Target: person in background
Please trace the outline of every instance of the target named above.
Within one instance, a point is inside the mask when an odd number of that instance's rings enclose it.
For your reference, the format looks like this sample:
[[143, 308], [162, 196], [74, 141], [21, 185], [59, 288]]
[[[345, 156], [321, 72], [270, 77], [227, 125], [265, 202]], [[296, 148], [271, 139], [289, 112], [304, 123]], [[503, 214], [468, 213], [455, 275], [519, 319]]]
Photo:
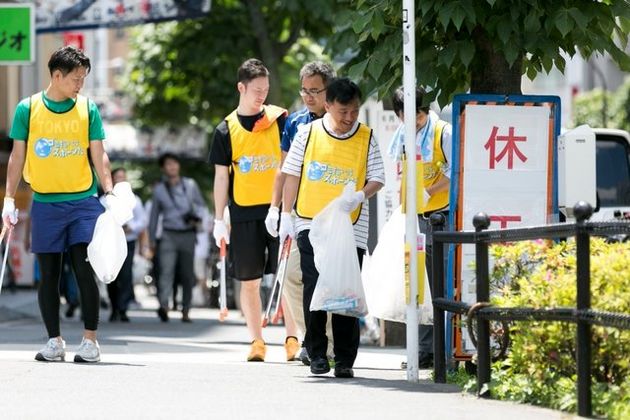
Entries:
[[[125, 260], [116, 280], [107, 285], [107, 289], [110, 302], [111, 311], [109, 319], [110, 322], [118, 321], [129, 322], [130, 320], [127, 314], [128, 307], [133, 298], [133, 261], [135, 253], [137, 239], [141, 232], [145, 230], [148, 221], [141, 199], [135, 194], [136, 203], [133, 209], [133, 218], [126, 223], [123, 227], [126, 239], [128, 252]], [[113, 184], [127, 181], [126, 172], [124, 168], [115, 168], [111, 173]]]
[[[142, 234], [139, 238], [142, 255], [151, 262], [150, 266], [149, 275], [151, 278], [151, 284], [155, 289], [156, 295], [159, 296], [159, 249], [163, 231], [162, 224], [163, 216], [160, 214], [156, 223], [153, 242], [149, 234], [150, 224], [150, 220], [146, 230]], [[146, 201], [144, 205], [145, 214], [150, 218], [153, 204], [153, 200], [150, 196]], [[162, 181], [156, 181], [152, 186], [152, 190], [154, 190], [156, 185]]]
[[162, 182], [156, 184], [153, 191], [149, 228], [150, 245], [153, 250], [156, 245], [158, 220], [162, 215], [162, 235], [159, 248], [159, 282], [158, 297], [160, 308], [156, 311], [162, 322], [169, 322], [168, 304], [171, 297], [176, 273], [179, 273], [183, 291], [182, 314], [182, 322], [188, 323], [192, 322], [189, 314], [191, 305], [192, 289], [194, 282], [194, 251], [196, 234], [202, 218], [201, 212], [205, 205], [197, 183], [193, 179], [180, 176], [180, 162], [178, 157], [171, 153], [165, 153], [159, 157], [159, 164], [163, 174]]
[[202, 215], [201, 227], [197, 233], [195, 249], [195, 258], [194, 269], [196, 281], [196, 286], [193, 290], [193, 302], [196, 299], [199, 304], [205, 306], [209, 301], [209, 293], [207, 281], [211, 242], [210, 237], [212, 230], [212, 217], [207, 208], [203, 208]]
[[[451, 174], [452, 129], [450, 124], [440, 119], [436, 113], [430, 110], [429, 105], [424, 103], [426, 92], [422, 87], [416, 87], [416, 113], [415, 117], [416, 133], [416, 156], [422, 156], [424, 180], [417, 183], [417, 197], [425, 196], [424, 206], [418, 207], [418, 222], [420, 232], [426, 234], [426, 267], [429, 286], [432, 287], [432, 247], [431, 243], [432, 227], [429, 221], [430, 216], [435, 213], [442, 213], [447, 221], [449, 214], [449, 194]], [[401, 121], [401, 125], [392, 140], [388, 153], [392, 159], [398, 160], [402, 158], [404, 142], [404, 95], [403, 88], [399, 87], [395, 92], [392, 98], [394, 111]], [[419, 369], [430, 369], [433, 365], [433, 325], [419, 325]], [[446, 267], [447, 253], [444, 253]], [[403, 361], [402, 367], [407, 368]]]

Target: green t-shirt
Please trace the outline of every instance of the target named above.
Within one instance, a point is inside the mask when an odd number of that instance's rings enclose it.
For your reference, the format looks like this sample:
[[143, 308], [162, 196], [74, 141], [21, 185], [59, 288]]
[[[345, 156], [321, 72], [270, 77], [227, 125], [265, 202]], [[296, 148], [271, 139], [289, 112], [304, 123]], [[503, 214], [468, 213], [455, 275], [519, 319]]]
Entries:
[[[14, 140], [21, 141], [27, 140], [29, 131], [30, 107], [30, 97], [23, 100], [17, 105], [9, 137]], [[93, 170], [93, 179], [92, 186], [86, 191], [78, 193], [50, 194], [41, 194], [34, 191], [33, 200], [41, 202], [58, 202], [78, 200], [86, 198], [97, 193], [97, 179]], [[89, 141], [106, 139], [100, 115], [96, 104], [92, 101], [88, 100], [89, 118]], [[75, 101], [70, 98], [60, 102], [54, 101], [50, 99], [43, 93], [42, 95], [45, 106], [55, 113], [64, 113], [71, 109], [74, 105]]]

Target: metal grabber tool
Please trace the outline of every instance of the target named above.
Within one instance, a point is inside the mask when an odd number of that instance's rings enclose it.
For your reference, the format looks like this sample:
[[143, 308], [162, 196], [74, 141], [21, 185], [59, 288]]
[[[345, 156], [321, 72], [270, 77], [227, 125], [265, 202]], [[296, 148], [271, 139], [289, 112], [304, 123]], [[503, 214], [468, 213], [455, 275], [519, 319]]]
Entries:
[[271, 323], [276, 323], [278, 320], [282, 310], [281, 304], [283, 284], [286, 277], [286, 269], [291, 247], [291, 237], [286, 238], [279, 256], [279, 261], [277, 271], [262, 322], [262, 328], [266, 327], [270, 320], [271, 313], [273, 312], [273, 316], [271, 319]]

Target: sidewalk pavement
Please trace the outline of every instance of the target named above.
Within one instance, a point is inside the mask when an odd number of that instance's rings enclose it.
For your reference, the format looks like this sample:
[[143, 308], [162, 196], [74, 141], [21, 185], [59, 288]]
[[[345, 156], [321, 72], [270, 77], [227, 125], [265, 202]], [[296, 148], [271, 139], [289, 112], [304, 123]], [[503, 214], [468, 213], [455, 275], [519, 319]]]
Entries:
[[[361, 347], [355, 366], [355, 379], [337, 379], [331, 374], [316, 377], [299, 362], [286, 362], [283, 348], [284, 330], [278, 326], [267, 327], [263, 332], [269, 348], [265, 363], [246, 363], [245, 359], [249, 346], [244, 322], [237, 311], [231, 311], [226, 322], [218, 323], [218, 310], [194, 309], [191, 314], [195, 323], [183, 324], [179, 314], [172, 312], [170, 323], [160, 323], [155, 313], [156, 303], [143, 286], [136, 289], [142, 309], [130, 311], [131, 323], [100, 322], [99, 337], [103, 362], [96, 364], [76, 364], [71, 362], [81, 338], [82, 326], [76, 315], [74, 320], [62, 319], [62, 332], [67, 343], [67, 363], [43, 363], [32, 360], [47, 338], [38, 314], [36, 292], [20, 290], [15, 294], [3, 292], [0, 296], [0, 405], [3, 419], [57, 418], [62, 419], [186, 419], [209, 418], [245, 419], [357, 419], [410, 418], [435, 419], [565, 419], [573, 416], [546, 409], [482, 399], [462, 394], [456, 386], [433, 384], [429, 379], [429, 371], [421, 371], [421, 380], [417, 384], [406, 382], [406, 372], [398, 368], [406, 353], [402, 348]], [[106, 320], [109, 313], [101, 310], [101, 318]]]
[[0, 323], [3, 322], [27, 318], [38, 319], [40, 316], [37, 304], [37, 295], [35, 290], [27, 289], [29, 290], [18, 289], [14, 292], [3, 288], [0, 294]]

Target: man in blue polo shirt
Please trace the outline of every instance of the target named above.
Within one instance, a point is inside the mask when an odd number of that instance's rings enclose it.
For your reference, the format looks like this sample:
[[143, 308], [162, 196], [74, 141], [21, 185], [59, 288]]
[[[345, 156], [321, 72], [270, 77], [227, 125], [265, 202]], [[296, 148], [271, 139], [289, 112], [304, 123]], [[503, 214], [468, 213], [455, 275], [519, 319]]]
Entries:
[[[281, 140], [282, 158], [283, 163], [290, 148], [292, 141], [300, 128], [322, 117], [325, 113], [326, 86], [335, 76], [334, 70], [329, 64], [316, 61], [305, 64], [300, 71], [301, 88], [299, 93], [305, 105], [305, 108], [290, 114], [286, 121]], [[305, 325], [303, 309], [303, 293], [302, 274], [300, 268], [300, 257], [296, 241], [293, 241], [287, 267], [287, 276], [283, 290], [283, 308], [288, 315], [292, 316], [298, 329], [303, 336], [305, 332]], [[273, 237], [278, 235], [279, 208], [284, 182], [286, 175], [279, 170], [275, 181], [271, 204], [265, 223], [268, 231]], [[300, 348], [296, 337], [287, 337], [285, 344], [287, 359], [292, 360]], [[304, 347], [299, 357], [305, 365], [310, 363]], [[328, 334], [329, 340], [329, 356], [332, 352], [332, 333], [329, 322]]]

